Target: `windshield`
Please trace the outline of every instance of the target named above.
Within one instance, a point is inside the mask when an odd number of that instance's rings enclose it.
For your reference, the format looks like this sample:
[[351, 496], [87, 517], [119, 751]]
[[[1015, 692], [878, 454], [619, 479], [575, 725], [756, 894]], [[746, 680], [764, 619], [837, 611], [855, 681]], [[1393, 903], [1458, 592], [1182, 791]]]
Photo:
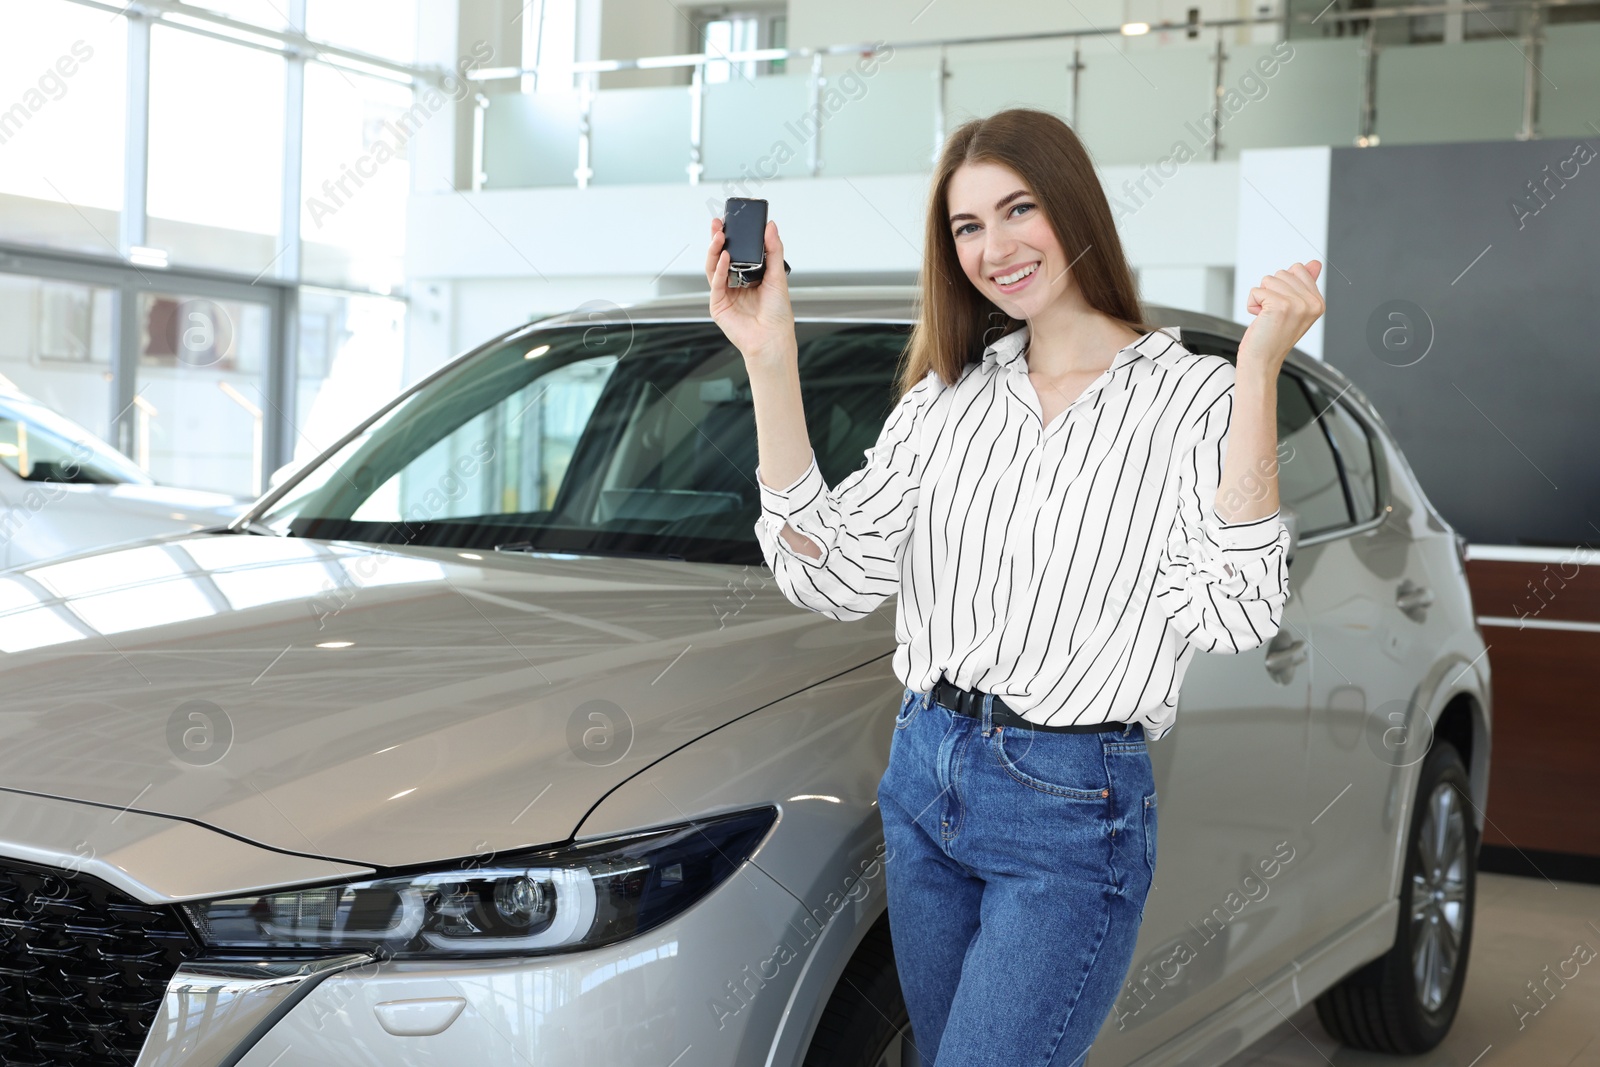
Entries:
[[86, 484], [152, 484], [150, 477], [129, 459], [114, 451], [76, 424], [48, 409], [20, 398], [8, 397], [0, 403], [0, 462], [21, 478], [31, 481]]
[[[756, 429], [744, 360], [713, 322], [662, 322], [539, 329], [472, 358], [411, 395], [311, 471], [259, 520], [276, 532], [296, 537], [475, 549], [646, 556], [741, 564], [763, 562], [753, 528], [759, 514]], [[820, 469], [831, 486], [862, 465], [894, 403], [894, 384], [909, 325], [805, 322], [796, 324], [807, 426]]]

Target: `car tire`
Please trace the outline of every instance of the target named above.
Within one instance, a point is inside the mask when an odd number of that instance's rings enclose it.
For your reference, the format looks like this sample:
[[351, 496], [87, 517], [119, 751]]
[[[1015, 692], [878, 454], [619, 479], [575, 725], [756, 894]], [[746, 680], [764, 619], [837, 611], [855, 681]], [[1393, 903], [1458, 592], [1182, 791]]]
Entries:
[[[1453, 745], [1437, 740], [1423, 761], [1407, 839], [1397, 935], [1390, 951], [1350, 974], [1315, 1000], [1318, 1019], [1331, 1037], [1352, 1048], [1381, 1053], [1411, 1055], [1427, 1052], [1439, 1044], [1451, 1026], [1459, 1004], [1470, 954], [1478, 839], [1471, 815], [1470, 784], [1461, 757]], [[1453, 941], [1456, 947], [1451, 959], [1448, 946]]]
[[804, 1060], [804, 1067], [912, 1067], [920, 1062], [912, 1046], [909, 1017], [902, 994], [894, 956], [887, 913], [871, 927], [845, 969], [823, 1013]]

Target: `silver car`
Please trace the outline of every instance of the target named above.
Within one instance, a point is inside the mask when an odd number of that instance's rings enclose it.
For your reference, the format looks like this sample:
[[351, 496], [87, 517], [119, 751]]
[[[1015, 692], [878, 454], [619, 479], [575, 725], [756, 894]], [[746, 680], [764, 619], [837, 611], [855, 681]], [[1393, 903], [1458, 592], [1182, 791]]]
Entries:
[[189, 532], [231, 522], [246, 510], [246, 502], [222, 493], [159, 485], [133, 461], [90, 434], [88, 430], [28, 396], [0, 387], [0, 568], [17, 567], [72, 553], [175, 532]]
[[[894, 968], [877, 795], [903, 687], [892, 673], [894, 604], [848, 625], [795, 607], [777, 589], [756, 545], [755, 429], [743, 359], [708, 318], [704, 294], [548, 318], [497, 337], [409, 390], [222, 531], [175, 535], [0, 574], [0, 1059], [6, 1063], [296, 1067], [343, 1065], [900, 1065], [918, 1060]], [[1281, 496], [1295, 528], [1291, 597], [1280, 634], [1251, 653], [1196, 657], [1173, 732], [1151, 747], [1161, 802], [1157, 872], [1131, 973], [1093, 1053], [1097, 1065], [1219, 1064], [1314, 997], [1327, 1029], [1356, 1047], [1405, 1052], [1431, 1048], [1451, 1025], [1467, 965], [1489, 751], [1489, 677], [1455, 534], [1430, 506], [1379, 417], [1338, 372], [1294, 352], [1280, 384]], [[795, 290], [808, 429], [830, 485], [858, 466], [893, 404], [891, 383], [916, 305], [912, 289]], [[1191, 350], [1229, 354], [1243, 328], [1209, 316], [1151, 307]]]

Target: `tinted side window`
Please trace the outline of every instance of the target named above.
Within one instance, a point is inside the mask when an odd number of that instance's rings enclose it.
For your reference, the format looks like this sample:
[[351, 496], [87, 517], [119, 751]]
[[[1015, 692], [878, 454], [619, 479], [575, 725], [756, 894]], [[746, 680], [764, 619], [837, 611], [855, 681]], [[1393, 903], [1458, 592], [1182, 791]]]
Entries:
[[1334, 454], [1311, 400], [1295, 375], [1285, 373], [1280, 376], [1278, 392], [1279, 483], [1280, 502], [1297, 511], [1300, 537], [1350, 525], [1351, 517]]
[[1378, 509], [1378, 497], [1375, 467], [1375, 450], [1369, 431], [1356, 418], [1343, 401], [1338, 401], [1331, 391], [1315, 383], [1306, 382], [1333, 440], [1349, 492], [1355, 522], [1363, 522], [1375, 517]]
[[[1342, 405], [1330, 408], [1333, 398], [1315, 384], [1286, 369], [1280, 374], [1278, 399], [1279, 491], [1281, 504], [1298, 512], [1300, 536], [1337, 530], [1373, 517], [1378, 507], [1374, 466], [1376, 452], [1364, 428]], [[1197, 330], [1183, 329], [1182, 342], [1191, 352], [1220, 355], [1232, 361], [1236, 358], [1237, 342]]]

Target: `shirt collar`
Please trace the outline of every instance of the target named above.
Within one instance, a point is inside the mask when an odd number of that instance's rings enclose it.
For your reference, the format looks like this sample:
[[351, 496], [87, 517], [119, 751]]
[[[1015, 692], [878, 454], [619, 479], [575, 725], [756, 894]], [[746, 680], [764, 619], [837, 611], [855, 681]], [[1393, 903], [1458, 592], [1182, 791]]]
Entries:
[[[1029, 336], [1029, 326], [1025, 324], [990, 344], [984, 351], [982, 359], [985, 364], [1026, 373], [1025, 351]], [[1143, 335], [1135, 342], [1119, 350], [1112, 360], [1111, 369], [1117, 369], [1141, 357], [1153, 359], [1169, 348], [1175, 341], [1181, 344], [1180, 327], [1167, 326]]]

